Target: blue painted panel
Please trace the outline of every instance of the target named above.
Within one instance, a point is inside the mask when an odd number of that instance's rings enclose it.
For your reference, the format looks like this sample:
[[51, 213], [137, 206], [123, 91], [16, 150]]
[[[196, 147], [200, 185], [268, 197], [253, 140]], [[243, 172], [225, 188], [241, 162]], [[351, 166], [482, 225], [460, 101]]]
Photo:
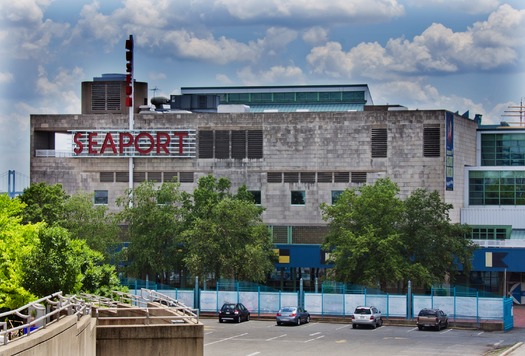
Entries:
[[505, 269], [509, 272], [525, 272], [525, 248], [480, 248], [474, 252], [473, 261], [473, 271], [505, 271]]
[[323, 263], [322, 259], [324, 258], [324, 252], [321, 251], [321, 245], [296, 245], [278, 244], [274, 246], [277, 249], [284, 250], [289, 249], [290, 263], [276, 263], [275, 266], [278, 267], [294, 267], [317, 268], [330, 268], [334, 266], [331, 264], [327, 264]]

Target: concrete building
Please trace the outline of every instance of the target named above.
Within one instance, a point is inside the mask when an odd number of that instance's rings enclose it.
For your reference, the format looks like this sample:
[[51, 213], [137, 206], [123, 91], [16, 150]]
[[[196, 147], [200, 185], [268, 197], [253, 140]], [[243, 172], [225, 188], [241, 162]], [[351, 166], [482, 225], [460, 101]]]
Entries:
[[[320, 203], [332, 203], [344, 189], [372, 183], [379, 178], [389, 177], [399, 185], [402, 199], [418, 188], [437, 191], [445, 202], [453, 205], [451, 221], [472, 224], [481, 211], [490, 214], [490, 210], [510, 208], [478, 206], [474, 172], [497, 169], [481, 167], [481, 149], [488, 146], [478, 128], [479, 122], [445, 110], [411, 110], [398, 106], [374, 106], [367, 85], [351, 86], [319, 86], [183, 88], [180, 95], [165, 100], [171, 110], [143, 111], [133, 117], [133, 130], [129, 130], [129, 116], [124, 114], [31, 115], [31, 182], [61, 183], [68, 194], [83, 191], [94, 193], [96, 204], [105, 204], [116, 210], [115, 199], [128, 188], [146, 180], [161, 182], [177, 178], [183, 190], [192, 191], [200, 177], [210, 175], [229, 178], [235, 188], [243, 184], [252, 192], [257, 203], [265, 207], [263, 218], [272, 231], [272, 238], [280, 257], [275, 278], [283, 277], [292, 283], [301, 275], [307, 284], [329, 267], [325, 262], [325, 253], [319, 248], [327, 231], [327, 224], [321, 218]], [[478, 287], [497, 292], [506, 291], [509, 283], [521, 282], [525, 266], [506, 265], [507, 271], [486, 261], [502, 251], [480, 250], [475, 259], [475, 282]], [[48, 153], [54, 149], [54, 133], [67, 132], [74, 138], [70, 155], [54, 156]], [[525, 250], [515, 249], [507, 253], [506, 259], [510, 261], [521, 257]], [[497, 225], [505, 225], [506, 231], [513, 231], [515, 220], [503, 224], [489, 223], [498, 229]], [[481, 217], [475, 228], [483, 229], [489, 220]], [[513, 219], [519, 219], [521, 208], [514, 207]], [[509, 280], [511, 270], [517, 273]]]

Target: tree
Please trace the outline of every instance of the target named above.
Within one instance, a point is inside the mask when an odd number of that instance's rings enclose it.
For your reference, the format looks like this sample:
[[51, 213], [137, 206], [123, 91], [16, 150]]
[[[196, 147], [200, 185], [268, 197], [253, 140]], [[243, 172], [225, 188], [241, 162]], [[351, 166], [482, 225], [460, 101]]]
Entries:
[[471, 268], [471, 259], [475, 246], [469, 238], [470, 229], [467, 225], [455, 224], [450, 224], [449, 211], [454, 206], [443, 202], [437, 192], [432, 192], [422, 189], [417, 189], [404, 202], [405, 207], [403, 219], [400, 228], [403, 239], [402, 249], [403, 260], [411, 261], [404, 275], [405, 283], [409, 280], [422, 286], [427, 286], [437, 283], [442, 283], [446, 276], [451, 283], [461, 267], [464, 273], [468, 273]]
[[184, 260], [191, 273], [201, 277], [210, 275], [217, 279], [222, 277], [260, 282], [265, 281], [267, 276], [272, 270], [275, 256], [267, 227], [263, 224], [261, 216], [263, 209], [254, 204], [252, 195], [247, 191], [245, 186], [240, 187], [235, 195], [228, 192], [232, 184], [225, 178], [216, 179], [212, 176], [207, 176], [199, 179], [198, 185], [193, 194], [193, 201], [185, 200], [187, 226], [184, 233], [185, 239], [186, 254]]
[[397, 196], [399, 189], [390, 179], [379, 179], [372, 185], [366, 185], [358, 188], [345, 190], [334, 205], [322, 204], [323, 218], [330, 221], [329, 232], [323, 248], [331, 252], [331, 258], [335, 265], [336, 278], [347, 283], [353, 283], [385, 288], [388, 282], [402, 278], [403, 264], [398, 251], [401, 243], [398, 226], [403, 210], [403, 204]]
[[43, 224], [29, 224], [25, 225], [21, 224], [22, 219], [21, 215], [25, 205], [20, 200], [14, 199], [10, 199], [7, 194], [0, 194], [0, 311], [15, 309], [36, 299], [34, 295], [23, 286], [23, 266], [31, 253], [34, 246], [37, 242], [37, 233]]
[[127, 191], [125, 195], [117, 199], [117, 204], [124, 208], [119, 216], [121, 220], [127, 223], [130, 242], [128, 249], [129, 269], [130, 274], [138, 277], [153, 276], [159, 276], [162, 283], [171, 271], [180, 270], [181, 266], [183, 241], [181, 235], [183, 226], [181, 207], [183, 203], [182, 195], [179, 189], [180, 184], [171, 182], [165, 182], [157, 188], [153, 183], [148, 181], [141, 184], [132, 191]]
[[468, 227], [457, 224], [451, 224], [448, 213], [453, 205], [442, 203], [438, 193], [419, 189], [413, 192], [404, 202], [397, 197], [399, 189], [389, 178], [376, 180], [375, 184], [347, 190], [343, 193], [334, 205], [322, 204], [323, 216], [328, 221], [330, 230], [323, 248], [331, 251], [331, 258], [334, 263], [337, 280], [372, 286], [386, 287], [401, 284], [405, 290], [408, 280], [426, 288], [434, 283], [444, 282], [448, 278], [454, 277], [460, 267], [468, 272], [473, 249], [473, 245], [467, 237]]
[[23, 223], [33, 223], [45, 221], [50, 225], [62, 222], [64, 216], [65, 202], [68, 197], [60, 184], [50, 185], [42, 182], [32, 184], [22, 192], [23, 193], [16, 198], [21, 200], [25, 205], [23, 212]]
[[109, 213], [106, 205], [94, 205], [93, 194], [83, 193], [78, 193], [67, 198], [64, 204], [64, 210], [60, 225], [66, 228], [70, 233], [73, 238], [85, 240], [88, 246], [92, 249], [98, 251], [103, 254], [107, 263], [116, 249], [117, 237], [121, 230], [114, 215]]

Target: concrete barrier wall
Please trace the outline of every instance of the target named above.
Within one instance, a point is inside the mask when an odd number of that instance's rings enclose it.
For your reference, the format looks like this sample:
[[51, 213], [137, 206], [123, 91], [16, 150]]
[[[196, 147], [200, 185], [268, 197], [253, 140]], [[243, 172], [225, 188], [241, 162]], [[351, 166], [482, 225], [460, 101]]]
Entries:
[[97, 329], [96, 356], [110, 356], [119, 355], [134, 356], [155, 355], [202, 356], [204, 348], [204, 326], [201, 324], [195, 324], [191, 325], [185, 324], [167, 324], [162, 325], [99, 325]]
[[96, 356], [96, 320], [90, 316], [84, 316], [77, 322], [77, 316], [71, 315], [60, 319], [59, 321], [47, 325], [46, 328], [35, 331], [29, 337], [21, 337], [8, 343], [9, 344], [0, 346], [0, 356], [38, 356], [42, 355], [65, 356], [75, 355], [82, 356]]

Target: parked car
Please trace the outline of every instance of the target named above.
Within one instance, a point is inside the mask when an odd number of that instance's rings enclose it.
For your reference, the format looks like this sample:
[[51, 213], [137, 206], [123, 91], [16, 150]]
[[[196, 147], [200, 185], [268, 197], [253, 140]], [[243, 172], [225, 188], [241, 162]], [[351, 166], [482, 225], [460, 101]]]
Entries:
[[419, 313], [417, 319], [417, 326], [420, 331], [427, 327], [433, 328], [439, 331], [443, 328], [448, 328], [448, 317], [446, 313], [439, 309], [435, 309], [423, 308]]
[[250, 316], [250, 311], [241, 303], [224, 303], [219, 312], [219, 322], [221, 323], [227, 320], [232, 321], [239, 323], [244, 320], [249, 322]]
[[277, 325], [288, 324], [292, 324], [299, 325], [302, 323], [310, 323], [310, 315], [307, 311], [300, 307], [283, 307], [276, 313], [276, 321]]
[[357, 306], [352, 315], [352, 326], [355, 330], [355, 328], [360, 325], [371, 326], [375, 328], [382, 325], [383, 323], [381, 311], [374, 306]]

